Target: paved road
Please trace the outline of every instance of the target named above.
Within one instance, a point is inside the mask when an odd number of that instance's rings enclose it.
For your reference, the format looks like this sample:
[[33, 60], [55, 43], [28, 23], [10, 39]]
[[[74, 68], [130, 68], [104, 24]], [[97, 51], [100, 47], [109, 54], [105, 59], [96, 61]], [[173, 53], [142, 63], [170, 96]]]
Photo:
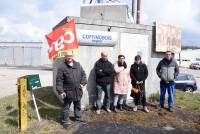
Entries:
[[41, 83], [43, 87], [48, 86], [52, 86], [52, 78], [53, 80], [52, 71], [50, 70], [45, 70], [30, 68], [11, 67], [0, 67], [0, 98], [17, 93], [17, 89], [16, 82], [18, 77], [30, 74], [39, 74], [40, 76]]
[[[46, 70], [30, 68], [11, 67], [0, 67], [0, 98], [17, 93], [16, 81], [18, 77], [25, 75], [32, 74], [38, 74], [40, 75], [41, 83], [43, 87], [48, 86], [52, 86], [52, 81], [53, 77], [52, 74], [52, 70]], [[197, 80], [198, 88], [197, 92], [200, 92], [200, 70], [194, 70], [186, 68], [180, 68], [180, 72], [182, 73], [186, 73], [193, 74]]]

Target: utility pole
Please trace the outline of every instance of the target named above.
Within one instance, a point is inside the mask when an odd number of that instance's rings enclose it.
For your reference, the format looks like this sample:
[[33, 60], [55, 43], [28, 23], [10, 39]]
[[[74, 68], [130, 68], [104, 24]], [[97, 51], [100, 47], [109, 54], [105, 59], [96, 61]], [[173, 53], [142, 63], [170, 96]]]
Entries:
[[141, 4], [141, 0], [137, 0], [137, 16], [136, 23], [139, 24], [140, 24], [140, 16]]
[[134, 17], [135, 15], [134, 16], [135, 10], [135, 6], [134, 8], [135, 4], [135, 0], [132, 0], [132, 16], [134, 21], [135, 21]]

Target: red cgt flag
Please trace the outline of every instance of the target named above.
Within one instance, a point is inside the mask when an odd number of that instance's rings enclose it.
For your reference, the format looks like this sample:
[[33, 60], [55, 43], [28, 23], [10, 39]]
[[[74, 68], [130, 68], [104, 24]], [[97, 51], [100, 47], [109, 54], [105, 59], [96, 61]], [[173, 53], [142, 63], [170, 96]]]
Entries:
[[67, 50], [76, 49], [78, 49], [78, 43], [76, 35], [75, 24], [75, 20], [73, 19], [71, 20], [65, 24], [57, 28], [50, 33], [45, 36], [49, 45], [49, 51], [48, 49], [49, 59], [54, 59], [59, 53], [64, 52]]

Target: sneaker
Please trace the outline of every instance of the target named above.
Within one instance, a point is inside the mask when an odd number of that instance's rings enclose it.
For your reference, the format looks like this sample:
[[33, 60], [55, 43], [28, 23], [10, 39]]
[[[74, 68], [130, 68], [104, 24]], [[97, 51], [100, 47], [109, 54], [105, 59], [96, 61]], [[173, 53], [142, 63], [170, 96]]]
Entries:
[[137, 107], [136, 105], [133, 109], [134, 113], [135, 112], [137, 111]]
[[110, 113], [111, 113], [111, 110], [110, 109], [106, 109], [107, 112]]
[[98, 114], [98, 116], [101, 112], [102, 111], [98, 109], [97, 111], [96, 109], [96, 114]]
[[144, 108], [143, 108], [145, 112], [149, 113], [149, 110], [145, 105]]

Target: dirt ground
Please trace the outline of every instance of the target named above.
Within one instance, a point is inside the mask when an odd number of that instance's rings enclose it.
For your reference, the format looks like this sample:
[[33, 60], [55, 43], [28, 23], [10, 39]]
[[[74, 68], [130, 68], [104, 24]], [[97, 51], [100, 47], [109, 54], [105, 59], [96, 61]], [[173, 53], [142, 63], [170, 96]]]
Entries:
[[[47, 126], [51, 126], [51, 123], [47, 122], [36, 126], [32, 125], [35, 128], [38, 129], [38, 132], [43, 132], [40, 130], [48, 130], [48, 133], [52, 133], [83, 134], [134, 134], [162, 134], [166, 133], [175, 134], [200, 134], [200, 116], [198, 112], [190, 112], [187, 110], [179, 108], [175, 108], [175, 112], [171, 113], [164, 109], [164, 110], [160, 111], [156, 109], [152, 106], [149, 106], [151, 112], [147, 114], [141, 110], [137, 111], [139, 112], [128, 111], [121, 113], [109, 113], [104, 112], [100, 115], [96, 115], [93, 111], [84, 111], [83, 116], [84, 119], [87, 120], [87, 124], [79, 124], [73, 121], [73, 116], [71, 119], [73, 124], [67, 130], [63, 129], [61, 125], [58, 122], [57, 127], [47, 128]], [[30, 130], [34, 128], [30, 128], [27, 132], [31, 132]]]

